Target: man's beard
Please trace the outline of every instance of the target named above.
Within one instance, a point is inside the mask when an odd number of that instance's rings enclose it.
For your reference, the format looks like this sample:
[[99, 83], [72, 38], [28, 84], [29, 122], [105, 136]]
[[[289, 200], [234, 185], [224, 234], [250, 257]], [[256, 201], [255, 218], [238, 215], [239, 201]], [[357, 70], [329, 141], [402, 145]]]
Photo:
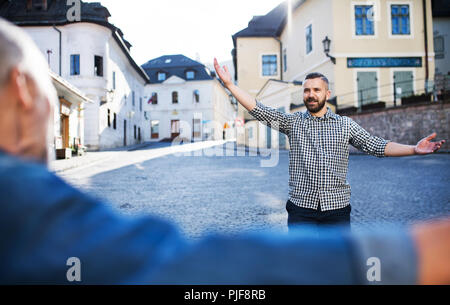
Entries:
[[[305, 100], [304, 99], [304, 103], [306, 107], [310, 113], [318, 113], [325, 107], [326, 99], [325, 97], [322, 101], [320, 101], [312, 97]], [[308, 102], [317, 102], [312, 104], [311, 104]]]

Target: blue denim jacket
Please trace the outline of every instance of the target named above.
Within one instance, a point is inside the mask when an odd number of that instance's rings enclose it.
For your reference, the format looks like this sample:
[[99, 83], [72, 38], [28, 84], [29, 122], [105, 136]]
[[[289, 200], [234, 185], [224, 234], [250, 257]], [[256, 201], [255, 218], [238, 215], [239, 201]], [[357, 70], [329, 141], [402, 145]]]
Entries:
[[70, 284], [67, 279], [67, 260], [72, 257], [79, 258], [81, 265], [81, 284], [363, 284], [368, 283], [366, 274], [369, 268], [366, 264], [367, 257], [378, 256], [381, 262], [381, 283], [411, 284], [416, 281], [416, 266], [415, 253], [410, 236], [403, 230], [397, 229], [385, 234], [368, 234], [350, 235], [337, 230], [321, 232], [318, 236], [309, 234], [308, 230], [302, 230], [286, 235], [267, 233], [231, 237], [216, 235], [207, 236], [201, 241], [192, 242], [183, 237], [173, 224], [153, 216], [134, 218], [119, 215], [105, 204], [73, 188], [48, 170], [45, 166], [24, 161], [0, 152], [0, 284]]

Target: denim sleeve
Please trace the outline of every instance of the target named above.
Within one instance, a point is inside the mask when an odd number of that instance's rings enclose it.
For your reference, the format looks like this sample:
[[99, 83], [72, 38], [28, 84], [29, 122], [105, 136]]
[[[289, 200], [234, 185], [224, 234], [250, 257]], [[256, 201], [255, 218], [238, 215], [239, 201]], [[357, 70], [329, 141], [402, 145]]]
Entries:
[[[332, 232], [315, 237], [307, 232], [286, 235], [271, 233], [252, 235], [226, 236], [212, 235], [197, 242], [189, 241], [179, 233], [177, 226], [152, 216], [134, 218], [121, 216], [101, 202], [76, 190], [54, 175], [42, 170], [29, 170], [25, 173], [20, 173], [21, 169], [14, 169], [14, 174], [1, 172], [0, 179], [0, 222], [1, 236], [0, 284], [78, 284], [68, 281], [67, 274], [70, 267], [66, 265], [69, 258], [78, 258], [81, 264], [81, 284], [321, 284], [357, 284], [351, 256], [351, 244], [345, 236]], [[22, 191], [25, 184], [27, 192]]]
[[414, 258], [411, 242], [406, 233], [390, 231], [383, 235], [363, 236], [354, 239], [336, 230], [322, 232], [318, 236], [305, 229], [288, 235], [269, 233], [250, 235], [228, 236], [212, 235], [196, 242], [189, 241], [179, 233], [177, 226], [152, 216], [133, 218], [121, 216], [96, 199], [81, 193], [44, 169], [14, 167], [3, 172], [0, 165], [0, 284], [71, 284], [67, 278], [67, 259], [77, 257], [81, 263], [81, 284], [337, 284], [355, 284], [363, 282], [366, 272], [364, 263], [367, 257], [378, 257], [381, 263], [381, 280], [385, 283], [412, 283], [414, 278]]
[[361, 284], [385, 284], [383, 285], [395, 284], [412, 285], [417, 283], [417, 255], [411, 235], [403, 228], [397, 227], [389, 228], [380, 229], [369, 231], [368, 229], [362, 230], [353, 234], [354, 247], [356, 255], [355, 264], [359, 271], [357, 273], [362, 275]]
[[356, 148], [366, 153], [380, 158], [385, 156], [385, 147], [389, 141], [386, 140], [379, 137], [373, 136], [353, 120], [349, 117], [350, 123], [350, 144]]
[[296, 115], [294, 114], [287, 114], [275, 109], [264, 105], [258, 101], [256, 101], [256, 107], [252, 110], [248, 112], [256, 119], [269, 127], [277, 129], [284, 134], [289, 135], [291, 131], [293, 122], [294, 122]]

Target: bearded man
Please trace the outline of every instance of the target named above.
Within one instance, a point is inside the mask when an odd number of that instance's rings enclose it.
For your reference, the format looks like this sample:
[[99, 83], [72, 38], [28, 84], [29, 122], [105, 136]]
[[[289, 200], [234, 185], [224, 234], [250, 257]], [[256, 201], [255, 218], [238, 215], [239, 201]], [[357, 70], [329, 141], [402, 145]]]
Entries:
[[434, 133], [418, 142], [415, 146], [395, 143], [370, 134], [349, 117], [341, 116], [334, 113], [326, 106], [326, 102], [331, 96], [328, 79], [321, 73], [311, 73], [306, 76], [303, 85], [303, 101], [308, 111], [288, 114], [263, 105], [233, 83], [230, 74], [225, 66], [221, 68], [215, 58], [215, 68], [219, 77], [244, 108], [255, 118], [270, 127], [277, 129], [288, 136], [290, 145], [289, 160], [289, 199], [286, 205], [289, 228], [301, 224], [306, 224], [310, 226], [323, 225], [341, 225], [345, 227], [350, 227], [350, 186], [346, 179], [348, 166], [349, 144], [366, 153], [379, 157], [391, 156], [391, 157], [429, 154], [438, 151], [445, 141], [431, 142], [436, 135]]

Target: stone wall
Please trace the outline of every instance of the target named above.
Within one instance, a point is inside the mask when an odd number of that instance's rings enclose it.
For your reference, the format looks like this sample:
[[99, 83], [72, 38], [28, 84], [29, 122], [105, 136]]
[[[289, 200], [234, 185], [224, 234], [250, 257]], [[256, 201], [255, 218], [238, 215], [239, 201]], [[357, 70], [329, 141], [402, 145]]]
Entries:
[[[348, 115], [370, 133], [375, 136], [378, 136], [388, 140], [403, 144], [415, 145], [418, 141], [434, 132], [438, 133], [435, 140], [445, 139], [446, 142], [439, 152], [450, 152], [450, 104], [448, 101], [443, 103], [422, 104], [406, 106], [363, 113]], [[351, 152], [356, 152], [358, 151], [351, 146]]]

